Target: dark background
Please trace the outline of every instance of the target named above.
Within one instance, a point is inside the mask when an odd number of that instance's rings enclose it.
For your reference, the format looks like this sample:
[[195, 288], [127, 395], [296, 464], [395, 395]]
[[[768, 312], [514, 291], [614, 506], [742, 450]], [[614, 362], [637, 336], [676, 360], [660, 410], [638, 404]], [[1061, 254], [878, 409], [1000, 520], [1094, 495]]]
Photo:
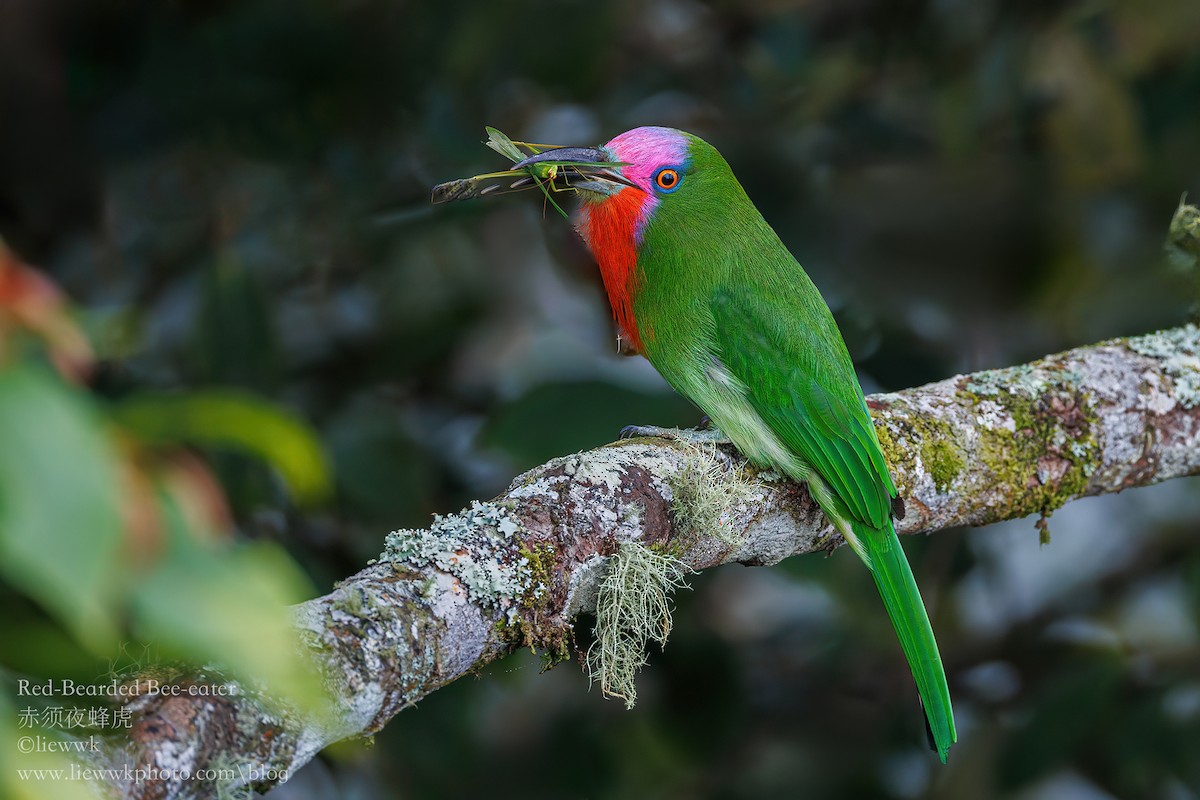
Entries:
[[[516, 473], [551, 457], [609, 442], [624, 423], [694, 425], [700, 417], [641, 360], [619, 357], [596, 269], [567, 224], [534, 195], [430, 208], [431, 185], [503, 165], [481, 142], [485, 123], [528, 141], [594, 145], [641, 123], [685, 127], [714, 143], [833, 307], [867, 391], [895, 389], [1184, 321], [1194, 298], [1161, 256], [1166, 227], [1184, 190], [1200, 195], [1200, 5], [1195, 0], [1014, 2], [951, 0], [547, 2], [0, 0], [0, 236], [71, 295], [105, 366], [93, 389], [104, 399], [148, 391], [240, 386], [293, 410], [313, 426], [332, 460], [337, 491], [323, 507], [293, 509], [260, 463], [212, 454], [241, 538], [282, 542], [321, 593], [381, 551], [383, 534], [498, 493]], [[529, 653], [510, 658], [405, 710], [371, 745], [336, 745], [272, 797], [757, 798], [761, 797], [1190, 798], [1200, 797], [1200, 492], [1194, 479], [1071, 504], [1051, 519], [1052, 544], [1040, 548], [1032, 520], [905, 541], [943, 648], [961, 735], [945, 768], [927, 751], [911, 680], [868, 576], [850, 553], [794, 559], [774, 569], [722, 568], [694, 578], [679, 598], [674, 637], [640, 677], [637, 709], [604, 700], [570, 662], [543, 676]]]

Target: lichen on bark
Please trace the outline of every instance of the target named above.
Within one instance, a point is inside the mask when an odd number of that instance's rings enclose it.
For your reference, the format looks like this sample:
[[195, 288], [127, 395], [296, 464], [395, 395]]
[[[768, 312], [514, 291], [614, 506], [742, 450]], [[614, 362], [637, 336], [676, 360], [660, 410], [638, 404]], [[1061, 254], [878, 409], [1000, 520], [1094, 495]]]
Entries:
[[[396, 713], [433, 691], [526, 643], [562, 643], [576, 615], [615, 601], [599, 589], [622, 552], [667, 554], [695, 571], [723, 563], [770, 564], [829, 544], [830, 525], [803, 486], [745, 466], [734, 450], [712, 434], [677, 430], [670, 438], [633, 439], [552, 461], [517, 478], [500, 498], [436, 520], [428, 530], [395, 533], [382, 560], [343, 582], [333, 592], [294, 609], [304, 647], [321, 663], [335, 712], [330, 719], [273, 715], [251, 696], [213, 705], [175, 697], [169, 713], [191, 720], [174, 741], [149, 738], [114, 746], [92, 759], [92, 767], [166, 763], [193, 769], [252, 753], [273, 770], [294, 770], [333, 740], [375, 732]], [[909, 533], [1048, 512], [1071, 499], [1200, 473], [1200, 399], [1192, 394], [1199, 368], [1200, 328], [1187, 326], [1137, 339], [1110, 341], [1048, 357], [1028, 366], [953, 378], [902, 392], [868, 397], [879, 438], [906, 506], [897, 531]], [[195, 785], [180, 781], [155, 787], [155, 797], [193, 797]], [[663, 618], [652, 602], [632, 627]], [[147, 705], [135, 725], [164, 709]]]

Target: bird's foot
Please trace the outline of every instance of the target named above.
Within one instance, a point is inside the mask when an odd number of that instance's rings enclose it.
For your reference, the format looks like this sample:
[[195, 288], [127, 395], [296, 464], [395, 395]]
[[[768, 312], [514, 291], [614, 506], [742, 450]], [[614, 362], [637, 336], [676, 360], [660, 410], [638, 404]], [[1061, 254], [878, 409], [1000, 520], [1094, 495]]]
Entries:
[[649, 425], [627, 425], [622, 428], [617, 436], [619, 440], [648, 437], [673, 438], [678, 438], [678, 434], [683, 432], [682, 429], [668, 428]]
[[822, 551], [826, 557], [830, 557], [843, 542], [843, 538], [836, 529], [821, 537], [814, 543], [813, 552]]
[[621, 440], [646, 437], [671, 439], [682, 442], [692, 444], [710, 443], [714, 444], [727, 443], [728, 439], [720, 430], [712, 427], [704, 429], [686, 429], [651, 426], [630, 425], [622, 428], [617, 438]]

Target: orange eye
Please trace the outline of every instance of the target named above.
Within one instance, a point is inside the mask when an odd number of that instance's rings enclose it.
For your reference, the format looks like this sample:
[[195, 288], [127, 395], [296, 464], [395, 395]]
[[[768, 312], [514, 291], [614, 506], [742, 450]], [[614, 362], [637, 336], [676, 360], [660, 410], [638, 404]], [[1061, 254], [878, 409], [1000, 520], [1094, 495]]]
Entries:
[[681, 178], [675, 169], [666, 168], [658, 171], [655, 176], [655, 182], [658, 188], [665, 192], [670, 192], [677, 188]]

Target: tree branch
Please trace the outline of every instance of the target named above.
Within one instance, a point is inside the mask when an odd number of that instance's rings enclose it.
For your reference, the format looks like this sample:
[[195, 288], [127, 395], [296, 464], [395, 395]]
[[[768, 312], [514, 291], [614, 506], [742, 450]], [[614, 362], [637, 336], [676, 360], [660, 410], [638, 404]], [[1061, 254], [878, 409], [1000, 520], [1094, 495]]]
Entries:
[[[166, 779], [110, 781], [110, 788], [131, 799], [207, 796], [213, 784], [172, 778], [170, 771], [237, 766], [227, 784], [265, 788], [337, 739], [376, 732], [401, 709], [521, 645], [533, 645], [553, 660], [567, 657], [575, 615], [591, 609], [608, 558], [628, 541], [667, 551], [696, 571], [727, 562], [762, 565], [838, 543], [804, 487], [746, 465], [729, 444], [706, 432], [671, 431], [669, 436], [631, 439], [552, 461], [518, 477], [503, 496], [436, 520], [429, 529], [391, 533], [383, 557], [327, 594], [295, 608], [301, 639], [320, 665], [336, 711], [324, 720], [273, 711], [249, 694], [232, 697], [147, 696], [135, 699], [133, 735], [93, 759], [92, 766], [155, 770]], [[1151, 335], [1071, 350], [1023, 366], [959, 376], [910, 390], [867, 398], [905, 507], [900, 533], [928, 532], [958, 525], [980, 525], [1036, 513], [1046, 516], [1069, 500], [1200, 473], [1200, 329], [1191, 325]], [[194, 674], [179, 680], [202, 682], [213, 679]]]

